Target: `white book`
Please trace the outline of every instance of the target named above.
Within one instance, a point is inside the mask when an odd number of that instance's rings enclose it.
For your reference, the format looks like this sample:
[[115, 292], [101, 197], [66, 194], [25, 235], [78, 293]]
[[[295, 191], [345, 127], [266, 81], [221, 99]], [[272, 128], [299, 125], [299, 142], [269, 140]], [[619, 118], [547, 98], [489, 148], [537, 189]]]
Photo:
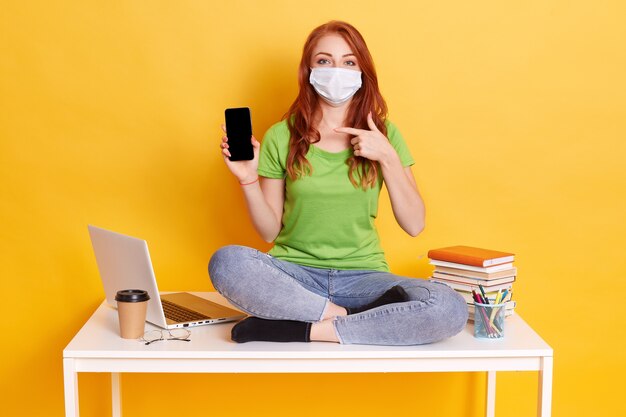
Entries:
[[[477, 292], [480, 292], [479, 285], [474, 285], [461, 283], [451, 282], [451, 281], [434, 278], [431, 278], [430, 281], [435, 282], [441, 283], [447, 285], [453, 289], [467, 293], [471, 296], [471, 291], [474, 290]], [[483, 287], [487, 294], [495, 294], [499, 290], [505, 290], [503, 289], [512, 290], [513, 283], [511, 282], [501, 284], [487, 287]]]
[[501, 271], [509, 269], [513, 267], [512, 262], [488, 267], [478, 267], [462, 264], [435, 260], [431, 259], [430, 262], [431, 265], [440, 266], [459, 269], [472, 271], [489, 273]]

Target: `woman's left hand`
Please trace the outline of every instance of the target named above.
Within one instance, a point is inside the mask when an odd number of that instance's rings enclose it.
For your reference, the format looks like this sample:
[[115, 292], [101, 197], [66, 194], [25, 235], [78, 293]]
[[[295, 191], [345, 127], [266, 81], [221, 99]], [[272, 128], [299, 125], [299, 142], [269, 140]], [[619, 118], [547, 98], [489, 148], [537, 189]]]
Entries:
[[391, 157], [397, 157], [397, 154], [387, 138], [377, 127], [374, 122], [370, 111], [368, 114], [367, 120], [370, 130], [352, 128], [350, 127], [342, 127], [333, 129], [337, 132], [356, 136], [350, 140], [354, 150], [354, 155], [363, 157], [375, 161], [382, 162]]

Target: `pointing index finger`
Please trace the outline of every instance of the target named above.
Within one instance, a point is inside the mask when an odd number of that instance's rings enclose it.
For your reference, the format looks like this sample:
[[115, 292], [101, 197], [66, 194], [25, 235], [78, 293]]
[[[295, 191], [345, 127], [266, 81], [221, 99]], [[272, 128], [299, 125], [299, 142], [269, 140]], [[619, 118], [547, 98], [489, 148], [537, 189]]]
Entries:
[[347, 133], [356, 136], [368, 132], [367, 130], [359, 129], [348, 127], [339, 127], [341, 128], [337, 128], [333, 129], [337, 132], [342, 133]]

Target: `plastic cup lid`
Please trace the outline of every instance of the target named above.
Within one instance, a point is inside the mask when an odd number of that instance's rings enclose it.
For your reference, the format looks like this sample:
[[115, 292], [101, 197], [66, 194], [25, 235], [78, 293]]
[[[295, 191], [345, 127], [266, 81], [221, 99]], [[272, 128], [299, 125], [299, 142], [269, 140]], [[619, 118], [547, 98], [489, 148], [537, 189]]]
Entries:
[[150, 298], [147, 291], [138, 289], [128, 289], [124, 290], [119, 290], [116, 294], [115, 300], [121, 302], [141, 302], [149, 300]]

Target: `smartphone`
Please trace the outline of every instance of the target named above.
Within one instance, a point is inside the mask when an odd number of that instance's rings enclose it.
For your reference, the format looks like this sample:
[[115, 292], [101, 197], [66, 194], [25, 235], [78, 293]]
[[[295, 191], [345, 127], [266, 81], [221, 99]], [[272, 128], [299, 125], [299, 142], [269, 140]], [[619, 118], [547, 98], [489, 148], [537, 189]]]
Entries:
[[231, 155], [229, 159], [233, 161], [252, 160], [254, 156], [253, 147], [251, 142], [252, 130], [250, 108], [244, 107], [242, 108], [229, 108], [225, 110], [226, 132], [228, 139], [228, 149]]

